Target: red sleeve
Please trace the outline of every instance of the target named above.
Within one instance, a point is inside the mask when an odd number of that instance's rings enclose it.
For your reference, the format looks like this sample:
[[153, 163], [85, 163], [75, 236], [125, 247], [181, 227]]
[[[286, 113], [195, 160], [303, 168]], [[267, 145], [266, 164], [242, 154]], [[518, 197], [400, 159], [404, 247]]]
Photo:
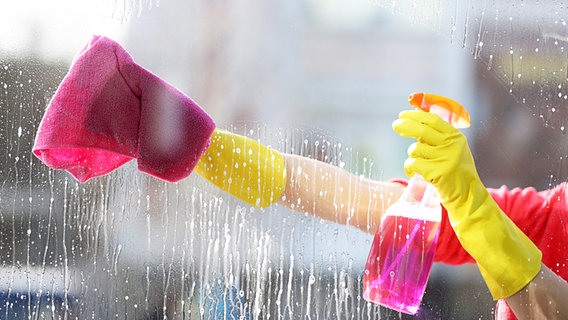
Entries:
[[[500, 207], [511, 219], [542, 251], [544, 264], [568, 282], [568, 205], [566, 201], [567, 184], [563, 183], [552, 189], [539, 192], [532, 188], [516, 188], [510, 190], [504, 186], [498, 189], [487, 189]], [[435, 260], [442, 263], [453, 264], [474, 263], [473, 259], [461, 246], [447, 219], [447, 215], [444, 211]]]
[[[453, 265], [457, 265], [467, 263], [474, 263], [475, 261], [463, 248], [449, 223], [446, 209], [442, 207], [442, 219], [438, 241], [434, 259], [437, 262]], [[391, 179], [390, 182], [398, 183], [406, 187], [408, 184], [408, 180], [402, 179]]]

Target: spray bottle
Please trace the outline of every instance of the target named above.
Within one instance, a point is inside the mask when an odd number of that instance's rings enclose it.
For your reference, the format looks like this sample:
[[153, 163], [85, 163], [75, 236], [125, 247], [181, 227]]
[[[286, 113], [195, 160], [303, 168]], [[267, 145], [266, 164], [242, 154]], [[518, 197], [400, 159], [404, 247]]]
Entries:
[[[413, 315], [418, 311], [426, 286], [433, 263], [438, 236], [442, 210], [439, 196], [434, 186], [427, 182], [419, 174], [415, 174], [408, 184], [399, 200], [389, 207], [383, 216], [379, 227], [373, 241], [366, 265], [363, 280], [363, 296], [365, 300], [376, 303], [394, 310]], [[409, 96], [409, 102], [413, 107], [436, 114], [457, 128], [464, 128], [469, 126], [470, 118], [465, 108], [458, 103], [445, 97], [426, 93], [414, 93]]]

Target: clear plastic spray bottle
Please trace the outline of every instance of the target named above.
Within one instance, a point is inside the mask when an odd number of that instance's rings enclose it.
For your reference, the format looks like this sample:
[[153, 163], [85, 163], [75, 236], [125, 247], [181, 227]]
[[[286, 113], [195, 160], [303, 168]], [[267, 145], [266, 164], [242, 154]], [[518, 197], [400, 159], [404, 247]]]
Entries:
[[[389, 207], [383, 216], [379, 227], [373, 241], [366, 265], [363, 280], [363, 296], [365, 300], [376, 303], [394, 310], [413, 315], [418, 311], [427, 283], [433, 263], [438, 236], [442, 210], [439, 196], [434, 186], [424, 180], [419, 174], [415, 174], [408, 184], [399, 200]], [[424, 93], [414, 93], [409, 96], [409, 101], [412, 106], [438, 115], [457, 128], [464, 128], [469, 126], [470, 120], [469, 115], [463, 106], [452, 100], [441, 96]]]

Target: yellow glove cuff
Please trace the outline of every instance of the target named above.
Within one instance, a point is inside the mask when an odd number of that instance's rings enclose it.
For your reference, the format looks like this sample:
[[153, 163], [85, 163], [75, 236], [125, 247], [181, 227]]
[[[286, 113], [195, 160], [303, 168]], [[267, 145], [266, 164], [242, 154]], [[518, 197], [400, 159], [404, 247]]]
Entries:
[[267, 147], [252, 139], [225, 131], [217, 129], [212, 134], [210, 147], [200, 159], [194, 170], [203, 177], [226, 192], [254, 206], [263, 208], [271, 205], [281, 197], [286, 185], [286, 173], [283, 155], [276, 151]]
[[[467, 201], [450, 210], [457, 212], [472, 212], [461, 220], [455, 221], [457, 215], [449, 214], [450, 221], [464, 249], [469, 252], [476, 261], [482, 275], [492, 295], [495, 300], [506, 298], [511, 296], [519, 291], [529, 283], [539, 272], [541, 267], [542, 253], [536, 246], [501, 210], [480, 183], [480, 187], [473, 187], [472, 190], [483, 188], [486, 195], [484, 201], [476, 203], [472, 200], [482, 195], [473, 196], [471, 193]], [[471, 204], [475, 207], [467, 207]]]

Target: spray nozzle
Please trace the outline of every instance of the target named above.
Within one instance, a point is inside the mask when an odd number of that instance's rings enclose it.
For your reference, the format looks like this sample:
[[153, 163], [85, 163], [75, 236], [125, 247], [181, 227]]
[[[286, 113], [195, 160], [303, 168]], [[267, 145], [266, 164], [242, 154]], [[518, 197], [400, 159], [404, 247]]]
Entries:
[[408, 99], [410, 104], [415, 108], [428, 112], [436, 114], [456, 128], [466, 128], [470, 126], [470, 116], [467, 110], [459, 103], [443, 96], [433, 94], [420, 92], [411, 94]]

